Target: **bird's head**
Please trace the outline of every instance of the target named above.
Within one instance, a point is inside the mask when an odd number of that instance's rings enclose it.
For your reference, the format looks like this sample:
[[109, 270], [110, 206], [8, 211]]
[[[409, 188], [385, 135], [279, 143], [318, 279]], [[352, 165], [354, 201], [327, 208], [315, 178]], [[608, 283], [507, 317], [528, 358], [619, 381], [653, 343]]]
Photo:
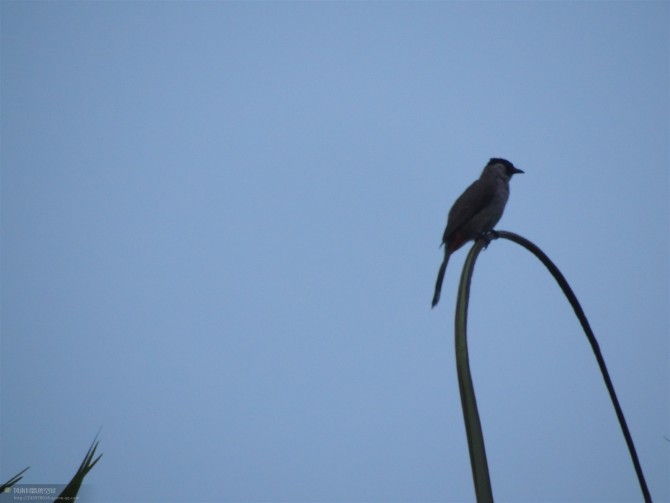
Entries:
[[484, 169], [483, 174], [497, 176], [501, 177], [509, 181], [514, 174], [523, 173], [525, 172], [517, 168], [508, 160], [501, 158], [491, 158]]

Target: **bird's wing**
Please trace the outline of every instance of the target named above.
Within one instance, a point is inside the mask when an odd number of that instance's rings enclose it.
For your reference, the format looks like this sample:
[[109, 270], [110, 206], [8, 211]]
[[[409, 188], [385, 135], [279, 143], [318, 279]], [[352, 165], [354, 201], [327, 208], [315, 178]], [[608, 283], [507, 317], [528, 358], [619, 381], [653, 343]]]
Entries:
[[446, 243], [448, 238], [458, 229], [488, 205], [494, 197], [495, 191], [495, 183], [488, 182], [489, 180], [480, 178], [471, 184], [455, 202], [449, 213], [447, 226], [444, 233], [443, 242]]

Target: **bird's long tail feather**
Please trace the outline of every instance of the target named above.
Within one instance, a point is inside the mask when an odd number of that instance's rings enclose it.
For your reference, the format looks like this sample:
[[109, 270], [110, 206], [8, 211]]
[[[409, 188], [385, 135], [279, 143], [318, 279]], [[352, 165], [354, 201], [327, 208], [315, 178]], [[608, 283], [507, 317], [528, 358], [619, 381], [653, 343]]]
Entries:
[[439, 270], [436, 282], [434, 296], [432, 302], [432, 309], [439, 302], [442, 286], [443, 281], [446, 269], [450, 256], [450, 252], [445, 245], [445, 255], [442, 263]]

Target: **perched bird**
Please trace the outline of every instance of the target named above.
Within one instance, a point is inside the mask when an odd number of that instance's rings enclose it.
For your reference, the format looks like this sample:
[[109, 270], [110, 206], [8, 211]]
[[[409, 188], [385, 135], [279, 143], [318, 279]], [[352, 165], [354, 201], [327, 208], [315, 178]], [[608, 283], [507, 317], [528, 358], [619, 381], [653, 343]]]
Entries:
[[480, 178], [471, 184], [455, 202], [449, 212], [447, 225], [443, 235], [442, 243], [444, 247], [444, 258], [439, 270], [432, 302], [432, 308], [438, 303], [440, 297], [443, 279], [450, 255], [468, 241], [473, 240], [492, 230], [501, 218], [509, 196], [509, 181], [514, 174], [525, 173], [503, 158], [491, 158], [483, 170]]

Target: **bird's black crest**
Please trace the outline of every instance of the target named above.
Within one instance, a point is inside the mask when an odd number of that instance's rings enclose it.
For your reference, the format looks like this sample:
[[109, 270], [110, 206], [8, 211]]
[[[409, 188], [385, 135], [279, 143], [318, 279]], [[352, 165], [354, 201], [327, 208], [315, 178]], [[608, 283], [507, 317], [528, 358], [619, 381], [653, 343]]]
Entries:
[[489, 166], [495, 164], [502, 164], [505, 168], [506, 172], [510, 175], [521, 172], [522, 173], [524, 171], [519, 170], [509, 161], [505, 159], [501, 158], [491, 158], [486, 166]]
[[503, 164], [506, 168], [507, 169], [514, 168], [513, 164], [509, 161], [505, 159], [501, 158], [491, 158], [488, 163], [487, 165], [498, 164], [498, 163]]

